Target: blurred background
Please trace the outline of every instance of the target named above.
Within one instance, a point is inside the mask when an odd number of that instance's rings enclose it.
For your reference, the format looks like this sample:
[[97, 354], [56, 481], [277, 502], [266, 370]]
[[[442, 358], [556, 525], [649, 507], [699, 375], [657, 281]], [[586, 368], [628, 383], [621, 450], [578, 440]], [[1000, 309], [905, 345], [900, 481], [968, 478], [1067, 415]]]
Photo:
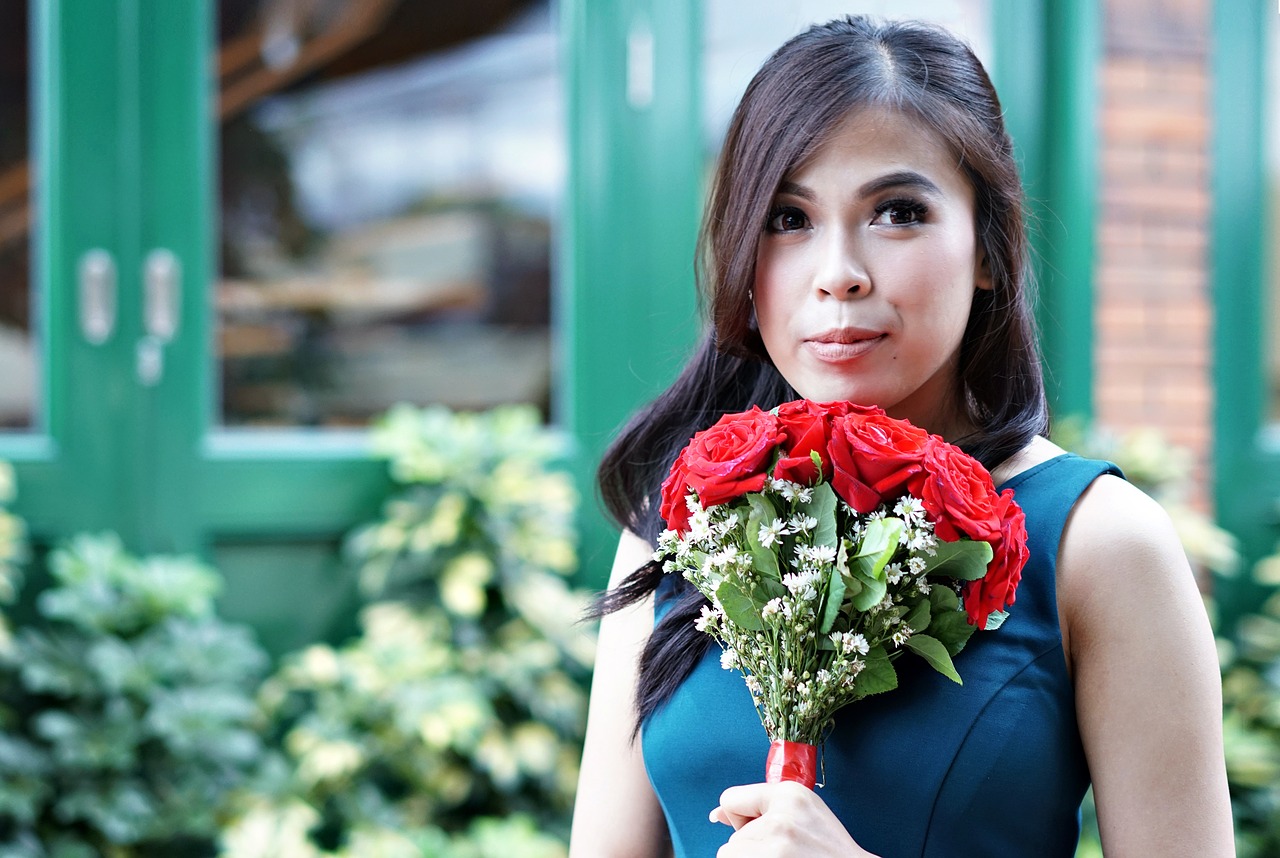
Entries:
[[[481, 477], [422, 465], [422, 457], [483, 456], [457, 438], [485, 438], [579, 498], [565, 543], [573, 558], [522, 560], [548, 570], [576, 594], [605, 582], [616, 535], [596, 504], [590, 475], [612, 432], [672, 378], [698, 332], [691, 257], [706, 182], [736, 98], [767, 53], [808, 24], [850, 12], [925, 18], [960, 32], [990, 69], [1003, 101], [1031, 199], [1042, 331], [1055, 413], [1078, 449], [1123, 459], [1189, 521], [1187, 543], [1222, 629], [1263, 612], [1273, 583], [1250, 575], [1280, 538], [1280, 18], [1271, 0], [846, 0], [474, 0], [465, 4], [418, 0], [13, 0], [0, 5], [0, 455], [12, 464], [16, 491], [9, 510], [23, 525], [26, 586], [13, 603], [13, 627], [47, 620], [37, 593], [64, 585], [49, 558], [79, 534], [112, 533], [128, 557], [191, 556], [215, 571], [217, 616], [250, 629], [271, 664], [369, 632], [360, 608], [388, 595], [385, 564], [367, 534], [371, 521], [406, 532], [405, 508], [429, 518], [440, 498]], [[459, 595], [457, 557], [500, 548], [454, 548], [437, 557], [420, 539], [416, 577], [456, 619], [479, 616]], [[520, 616], [520, 598], [497, 573], [476, 578], [496, 609]], [[494, 411], [527, 417], [479, 426], [439, 415]], [[584, 686], [582, 656], [565, 675]], [[407, 508], [386, 505], [428, 485]], [[397, 402], [427, 410], [389, 417]], [[517, 423], [533, 448], [509, 440]]]

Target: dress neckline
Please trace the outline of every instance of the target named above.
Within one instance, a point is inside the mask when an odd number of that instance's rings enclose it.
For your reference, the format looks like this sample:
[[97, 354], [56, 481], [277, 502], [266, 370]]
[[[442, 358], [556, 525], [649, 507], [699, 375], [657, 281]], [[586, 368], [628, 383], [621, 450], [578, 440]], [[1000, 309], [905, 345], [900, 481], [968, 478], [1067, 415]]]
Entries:
[[1063, 452], [1029, 467], [1015, 474], [997, 486], [997, 491], [1002, 491], [1007, 488], [1014, 488], [1031, 477], [1044, 470], [1069, 458], [1078, 457], [1075, 453]]

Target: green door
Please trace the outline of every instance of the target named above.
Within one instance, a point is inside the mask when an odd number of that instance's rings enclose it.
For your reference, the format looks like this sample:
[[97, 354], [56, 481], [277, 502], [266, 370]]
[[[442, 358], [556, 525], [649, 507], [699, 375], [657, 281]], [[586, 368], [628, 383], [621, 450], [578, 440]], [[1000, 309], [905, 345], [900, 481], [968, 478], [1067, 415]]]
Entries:
[[[1220, 524], [1241, 538], [1245, 557], [1251, 561], [1275, 550], [1280, 534], [1280, 231], [1280, 14], [1272, 0], [1214, 3], [1214, 107], [1212, 275], [1215, 316], [1215, 355], [1214, 496]], [[1224, 606], [1228, 614], [1254, 606], [1258, 593], [1243, 580], [1222, 588]]]

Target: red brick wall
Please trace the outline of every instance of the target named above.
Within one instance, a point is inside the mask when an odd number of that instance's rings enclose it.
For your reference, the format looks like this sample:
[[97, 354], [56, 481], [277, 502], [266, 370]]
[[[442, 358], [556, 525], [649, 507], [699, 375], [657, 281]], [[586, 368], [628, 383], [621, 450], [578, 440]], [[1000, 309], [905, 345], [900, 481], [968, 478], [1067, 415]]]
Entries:
[[1195, 460], [1196, 505], [1207, 505], [1213, 405], [1211, 367], [1212, 309], [1208, 288], [1210, 92], [1208, 73], [1211, 0], [1105, 0], [1104, 54], [1100, 76], [1100, 177], [1095, 288], [1095, 398], [1097, 422], [1116, 431], [1155, 426], [1171, 442], [1190, 449]]

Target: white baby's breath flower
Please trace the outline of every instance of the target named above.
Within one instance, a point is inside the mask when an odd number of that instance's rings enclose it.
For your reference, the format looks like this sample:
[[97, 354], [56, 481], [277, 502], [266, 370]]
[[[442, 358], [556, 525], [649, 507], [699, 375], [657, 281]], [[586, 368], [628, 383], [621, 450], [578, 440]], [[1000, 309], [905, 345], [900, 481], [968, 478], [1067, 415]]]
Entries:
[[708, 605], [702, 605], [700, 615], [695, 621], [695, 626], [698, 631], [706, 631], [709, 626], [713, 627], [718, 619], [717, 613]]
[[921, 594], [927, 596], [931, 593], [932, 586], [928, 581], [926, 577], [921, 576], [916, 583], [918, 589]]
[[900, 498], [893, 508], [894, 513], [906, 519], [923, 519], [925, 510], [922, 501], [914, 497], [908, 495]]
[[730, 647], [723, 650], [721, 654], [720, 661], [722, 669], [729, 670], [735, 669], [739, 664], [738, 653], [734, 648]]
[[812, 559], [816, 562], [822, 564], [833, 564], [836, 559], [837, 552], [835, 546], [822, 545], [818, 546], [814, 546], [812, 552]]
[[805, 515], [801, 515], [793, 518], [789, 524], [792, 533], [808, 533], [817, 527], [818, 523], [817, 519], [811, 516]]
[[673, 530], [668, 529], [663, 531], [658, 535], [657, 548], [654, 555], [654, 559], [661, 560], [664, 555], [670, 555], [676, 553], [680, 540], [679, 534]]
[[810, 487], [802, 487], [795, 490], [796, 498], [799, 502], [808, 504], [812, 502], [813, 494], [813, 489]]
[[736, 564], [738, 557], [738, 548], [732, 544], [724, 547], [721, 551], [712, 556], [711, 562], [715, 566], [723, 568]]
[[745, 683], [748, 689], [753, 696], [759, 696], [763, 690], [759, 681], [754, 675], [749, 675], [745, 677]]
[[903, 646], [911, 636], [912, 632], [909, 626], [901, 625], [899, 629], [895, 631], [892, 637], [894, 644], [899, 647]]
[[691, 515], [689, 520], [690, 532], [691, 537], [695, 540], [700, 541], [707, 539], [711, 534], [710, 528], [711, 526], [710, 516], [705, 510], [699, 509]]
[[778, 543], [786, 531], [786, 523], [782, 520], [776, 518], [769, 523], [760, 526], [758, 537], [762, 547], [769, 548]]
[[936, 541], [935, 537], [926, 531], [922, 530], [914, 530], [908, 532], [908, 539], [906, 543], [908, 549], [914, 552], [924, 551], [933, 547]]
[[717, 526], [717, 528], [721, 534], [727, 534], [734, 530], [738, 525], [740, 520], [738, 515], [735, 511], [723, 519]]
[[783, 610], [783, 602], [780, 597], [776, 597], [767, 602], [762, 608], [761, 613], [762, 618], [766, 620], [779, 615]]
[[899, 583], [907, 572], [901, 563], [893, 562], [886, 565], [885, 570], [888, 583], [895, 585]]
[[831, 632], [830, 638], [839, 650], [845, 654], [857, 653], [865, 656], [869, 651], [869, 644], [863, 634], [850, 632]]
[[913, 575], [917, 576], [925, 573], [927, 566], [927, 562], [922, 558], [917, 556], [913, 556], [908, 559], [907, 564], [908, 571]]
[[773, 480], [773, 486], [784, 499], [789, 502], [795, 502], [797, 490], [799, 488], [798, 484], [785, 480]]

